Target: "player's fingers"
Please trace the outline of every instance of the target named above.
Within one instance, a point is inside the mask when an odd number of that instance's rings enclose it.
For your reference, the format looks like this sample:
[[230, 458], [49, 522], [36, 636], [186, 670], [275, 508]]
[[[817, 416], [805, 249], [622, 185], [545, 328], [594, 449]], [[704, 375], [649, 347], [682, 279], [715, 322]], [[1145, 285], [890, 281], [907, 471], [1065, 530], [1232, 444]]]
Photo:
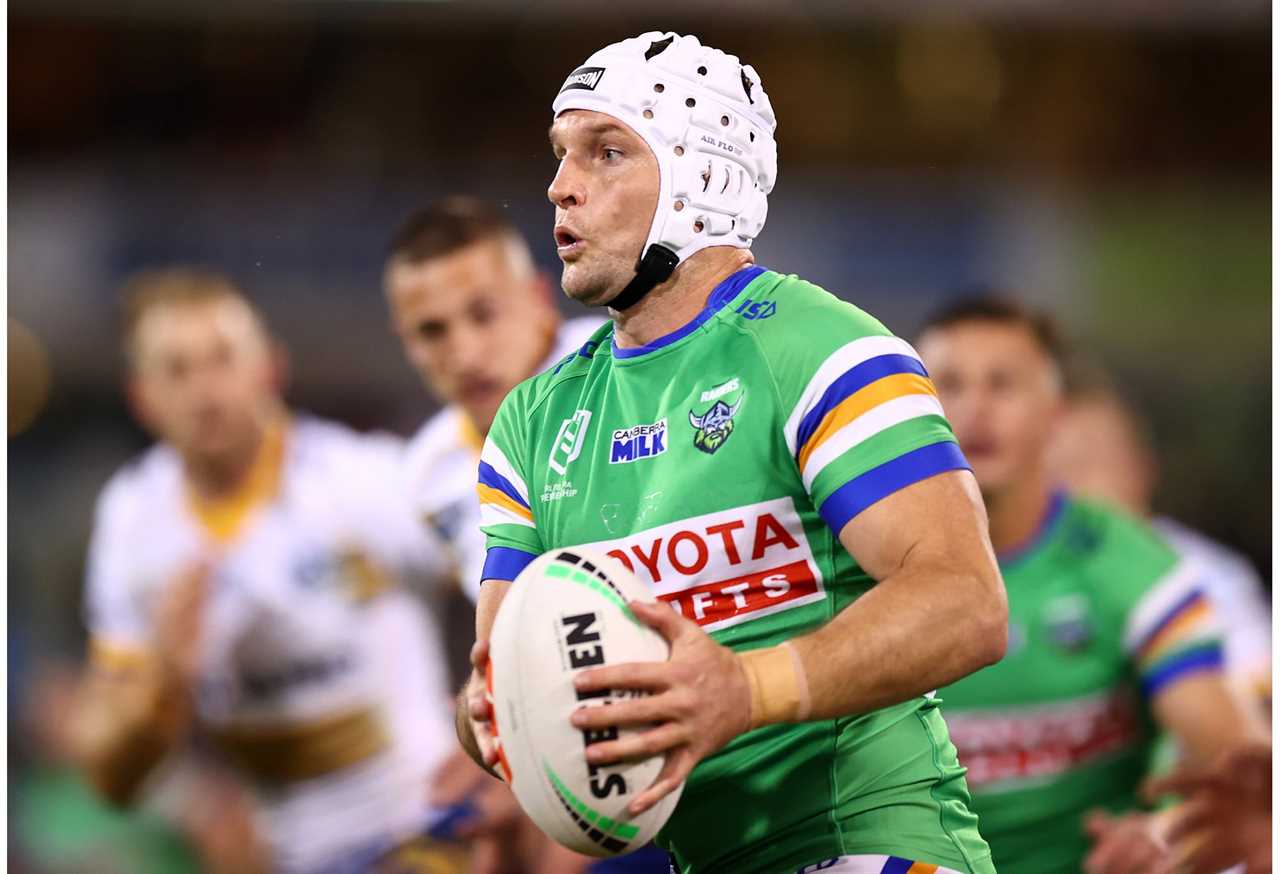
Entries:
[[472, 665], [479, 671], [483, 673], [488, 662], [489, 658], [489, 640], [477, 640], [473, 645], [470, 652], [470, 660]]
[[671, 708], [664, 696], [647, 696], [643, 698], [621, 701], [607, 705], [584, 706], [574, 711], [571, 715], [570, 721], [577, 728], [598, 730], [616, 726], [648, 725], [665, 721], [671, 717]]
[[1166, 832], [1166, 839], [1172, 843], [1180, 842], [1210, 826], [1214, 817], [1214, 813], [1210, 805], [1193, 800], [1182, 805]]
[[642, 622], [660, 633], [670, 644], [697, 631], [697, 626], [677, 613], [670, 605], [659, 601], [649, 602], [636, 600], [629, 603], [631, 610]]
[[687, 746], [677, 748], [669, 752], [662, 768], [653, 784], [632, 800], [628, 806], [628, 813], [633, 816], [638, 816], [655, 805], [671, 792], [675, 790], [687, 777], [696, 763], [696, 758]]
[[602, 765], [627, 760], [647, 758], [688, 742], [688, 730], [680, 723], [667, 723], [647, 731], [628, 735], [613, 741], [592, 744], [586, 750], [587, 759], [591, 764]]
[[1083, 868], [1084, 874], [1116, 874], [1115, 864], [1121, 852], [1122, 842], [1115, 839], [1115, 833], [1113, 829], [1101, 840], [1097, 843], [1086, 859]]
[[1092, 809], [1084, 816], [1083, 825], [1085, 832], [1096, 840], [1111, 829], [1114, 823], [1114, 818], [1104, 810], [1098, 809]]
[[574, 684], [577, 691], [582, 692], [597, 691], [603, 689], [629, 689], [649, 691], [659, 691], [667, 688], [671, 683], [670, 670], [666, 663], [651, 662], [649, 663], [630, 663], [591, 669], [578, 674], [574, 679]]

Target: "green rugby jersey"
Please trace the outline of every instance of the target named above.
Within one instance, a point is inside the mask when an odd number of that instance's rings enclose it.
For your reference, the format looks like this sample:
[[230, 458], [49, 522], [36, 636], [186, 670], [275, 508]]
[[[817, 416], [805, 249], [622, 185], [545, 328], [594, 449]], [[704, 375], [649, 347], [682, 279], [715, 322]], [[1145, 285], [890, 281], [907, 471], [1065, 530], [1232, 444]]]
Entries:
[[1082, 827], [1082, 816], [1092, 808], [1122, 809], [1137, 806], [1136, 790], [1146, 771], [1153, 732], [1148, 701], [1175, 682], [1195, 672], [1222, 670], [1222, 649], [1194, 566], [1180, 561], [1146, 524], [1117, 510], [1057, 494], [1053, 498], [1037, 535], [1027, 546], [1000, 559], [1010, 610], [1009, 648], [1004, 660], [941, 690], [953, 741], [958, 747], [984, 837], [989, 841], [998, 870], [1004, 874], [1076, 874], [1091, 847]]
[[[611, 554], [653, 587], [654, 593], [734, 650], [770, 646], [821, 626], [873, 585], [835, 536], [855, 514], [896, 490], [940, 472], [967, 467], [916, 352], [867, 314], [802, 280], [749, 266], [719, 284], [692, 323], [641, 348], [618, 349], [606, 324], [580, 351], [515, 389], [504, 401], [482, 451], [478, 489], [488, 549], [485, 579], [512, 579], [537, 555], [554, 548], [591, 545]], [[977, 832], [955, 753], [934, 699], [919, 698], [862, 716], [764, 728], [744, 735], [694, 769], [674, 816], [658, 838], [685, 871], [784, 872], [844, 854], [891, 854], [971, 872], [989, 872], [989, 851]]]

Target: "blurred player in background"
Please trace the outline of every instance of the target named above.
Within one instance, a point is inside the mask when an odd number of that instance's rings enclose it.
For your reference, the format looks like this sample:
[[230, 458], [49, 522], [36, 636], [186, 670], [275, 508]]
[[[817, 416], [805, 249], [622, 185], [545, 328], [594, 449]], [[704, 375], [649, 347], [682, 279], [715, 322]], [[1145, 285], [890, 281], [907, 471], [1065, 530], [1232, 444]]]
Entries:
[[1180, 555], [1200, 565], [1202, 586], [1222, 624], [1227, 672], [1233, 683], [1259, 702], [1263, 712], [1269, 713], [1271, 673], [1271, 636], [1270, 607], [1262, 579], [1246, 557], [1169, 517], [1152, 517], [1152, 501], [1159, 479], [1159, 465], [1147, 425], [1128, 402], [1099, 374], [1071, 374], [1067, 410], [1053, 437], [1050, 459], [1057, 478], [1075, 494], [1115, 504], [1140, 517], [1145, 518]]
[[[409, 480], [421, 520], [450, 547], [464, 592], [473, 603], [478, 594], [485, 552], [475, 480], [483, 440], [504, 397], [515, 385], [578, 351], [603, 320], [595, 316], [562, 321], [554, 305], [550, 281], [536, 269], [526, 242], [501, 210], [476, 198], [455, 196], [412, 214], [393, 237], [383, 277], [395, 333], [428, 390], [447, 405], [422, 426], [408, 450]], [[508, 787], [486, 774], [459, 750], [434, 783], [436, 804], [461, 808], [460, 833], [472, 838], [475, 870], [566, 874], [589, 867], [591, 860], [571, 853], [546, 839], [520, 811]], [[667, 871], [666, 856], [661, 854], [656, 866], [646, 870]]]
[[419, 604], [396, 583], [400, 575], [442, 573], [397, 491], [402, 444], [389, 437], [359, 435], [339, 425], [289, 413], [282, 400], [283, 358], [254, 307], [225, 277], [193, 270], [171, 269], [143, 274], [127, 288], [125, 335], [130, 405], [160, 443], [114, 475], [100, 496], [90, 551], [86, 598], [91, 650], [87, 688], [75, 720], [75, 753], [100, 791], [117, 803], [129, 803], [161, 760], [193, 736], [212, 745], [235, 766], [255, 793], [272, 870], [284, 872], [449, 871], [451, 862], [413, 843], [426, 819], [426, 779], [450, 747], [440, 645]]
[[1048, 449], [1063, 412], [1062, 345], [1048, 320], [997, 298], [973, 298], [956, 302], [927, 322], [918, 346], [981, 487], [1010, 602], [1009, 649], [1003, 661], [940, 690], [948, 720], [997, 869], [1004, 874], [1122, 874], [1157, 871], [1168, 861], [1160, 817], [1132, 812], [1147, 763], [1154, 725], [1173, 733], [1193, 761], [1204, 762], [1251, 737], [1255, 720], [1223, 680], [1221, 641], [1205, 596], [1203, 575], [1192, 563], [1183, 561], [1142, 521], [1060, 490], [1048, 463]]
[[493, 618], [517, 577], [539, 554], [562, 546], [593, 545], [627, 565], [664, 603], [632, 602], [632, 614], [672, 644], [668, 661], [587, 669], [574, 678], [579, 691], [641, 689], [653, 694], [578, 709], [564, 718], [593, 738], [585, 752], [591, 767], [634, 758], [662, 757], [662, 772], [627, 805], [634, 817], [684, 783], [680, 803], [658, 837], [681, 872], [829, 872], [879, 874], [993, 871], [942, 716], [929, 690], [1000, 658], [1007, 627], [1003, 589], [989, 544], [980, 496], [915, 352], [871, 316], [811, 284], [755, 266], [750, 246], [763, 226], [777, 169], [776, 119], [757, 72], [737, 58], [675, 33], [650, 33], [607, 46], [570, 73], [553, 102], [551, 199], [565, 294], [613, 316], [578, 353], [515, 389], [503, 402], [482, 450], [478, 485], [488, 549], [477, 617], [476, 671], [458, 726], [460, 740], [488, 767], [499, 763], [481, 684]]

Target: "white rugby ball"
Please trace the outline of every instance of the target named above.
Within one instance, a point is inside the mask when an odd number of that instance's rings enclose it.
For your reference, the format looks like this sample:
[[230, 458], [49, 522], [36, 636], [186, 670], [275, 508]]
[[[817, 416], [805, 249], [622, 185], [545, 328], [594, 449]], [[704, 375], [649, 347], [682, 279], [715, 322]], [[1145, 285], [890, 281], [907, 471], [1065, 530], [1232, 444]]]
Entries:
[[614, 559], [577, 547], [553, 550], [539, 557], [520, 573], [503, 599], [491, 632], [488, 684], [500, 754], [499, 767], [524, 811], [550, 837], [575, 852], [604, 858], [644, 847], [665, 824], [679, 800], [683, 785], [638, 817], [628, 816], [627, 804], [652, 784], [663, 765], [664, 756], [603, 766], [590, 765], [584, 756], [587, 744], [640, 732], [640, 727], [586, 732], [571, 725], [569, 716], [582, 705], [601, 706], [643, 693], [620, 690], [579, 696], [572, 683], [575, 675], [596, 666], [667, 660], [670, 647], [658, 633], [639, 622], [626, 605], [629, 600], [654, 600], [646, 586]]

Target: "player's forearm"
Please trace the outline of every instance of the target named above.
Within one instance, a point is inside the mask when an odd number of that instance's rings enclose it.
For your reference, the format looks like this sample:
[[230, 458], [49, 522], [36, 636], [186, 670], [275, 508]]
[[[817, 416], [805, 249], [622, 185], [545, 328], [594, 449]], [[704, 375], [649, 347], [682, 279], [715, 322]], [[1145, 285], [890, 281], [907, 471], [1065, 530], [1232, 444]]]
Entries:
[[75, 715], [71, 734], [74, 756], [98, 792], [114, 804], [126, 805], [132, 802], [139, 788], [154, 768], [178, 742], [189, 720], [188, 703], [166, 686], [159, 684], [133, 684], [127, 687], [102, 687], [88, 690]]
[[998, 572], [979, 566], [964, 573], [937, 562], [920, 562], [887, 577], [817, 631], [791, 641], [803, 666], [812, 720], [864, 713], [926, 693], [999, 660], [1004, 654], [1007, 636], [1007, 606]]

